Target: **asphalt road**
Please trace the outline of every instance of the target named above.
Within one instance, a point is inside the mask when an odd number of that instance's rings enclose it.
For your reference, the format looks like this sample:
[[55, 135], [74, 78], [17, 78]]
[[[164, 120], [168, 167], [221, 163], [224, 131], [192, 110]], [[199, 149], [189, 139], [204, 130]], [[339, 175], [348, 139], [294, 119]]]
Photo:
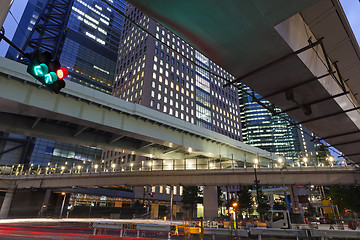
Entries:
[[[93, 228], [89, 226], [89, 223], [83, 222], [52, 222], [46, 223], [42, 222], [40, 223], [0, 223], [0, 240], [36, 240], [40, 239], [71, 240], [119, 239], [140, 240], [152, 240], [156, 239], [161, 240], [169, 240], [169, 235], [165, 232], [139, 232], [135, 230], [127, 230], [125, 235], [120, 238], [120, 230], [102, 230], [101, 232], [97, 231], [97, 235], [93, 235]], [[173, 240], [183, 240], [185, 235], [174, 235], [170, 237]], [[234, 239], [233, 237], [217, 236], [216, 240], [230, 240]], [[210, 235], [205, 235], [204, 240], [208, 240], [212, 239]], [[200, 239], [201, 238], [197, 235], [190, 238], [194, 240]], [[263, 238], [263, 240], [274, 239], [272, 238]], [[257, 238], [245, 238], [248, 239], [259, 239]], [[289, 238], [280, 238], [284, 240]]]

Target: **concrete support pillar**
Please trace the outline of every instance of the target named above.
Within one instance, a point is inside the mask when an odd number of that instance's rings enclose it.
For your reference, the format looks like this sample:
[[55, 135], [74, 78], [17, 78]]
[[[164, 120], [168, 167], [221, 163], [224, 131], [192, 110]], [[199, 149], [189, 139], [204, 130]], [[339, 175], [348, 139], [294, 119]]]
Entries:
[[50, 197], [51, 193], [51, 189], [47, 189], [45, 195], [41, 208], [39, 212], [38, 217], [42, 217], [46, 211], [48, 207]]
[[15, 183], [14, 185], [10, 186], [7, 190], [1, 207], [0, 212], [0, 218], [3, 219], [8, 217], [8, 214], [10, 210], [12, 201], [13, 199], [16, 187]]
[[300, 208], [299, 201], [297, 193], [297, 186], [293, 185], [288, 185], [288, 188], [290, 192], [290, 197], [292, 205], [293, 209], [292, 207], [292, 212], [295, 213], [300, 213]]
[[217, 190], [217, 186], [204, 186], [203, 191], [203, 195], [204, 215], [204, 219], [209, 220], [218, 217], [218, 201]]
[[270, 201], [270, 205], [271, 209], [273, 209], [274, 203], [274, 194], [270, 194], [272, 195], [269, 195]]

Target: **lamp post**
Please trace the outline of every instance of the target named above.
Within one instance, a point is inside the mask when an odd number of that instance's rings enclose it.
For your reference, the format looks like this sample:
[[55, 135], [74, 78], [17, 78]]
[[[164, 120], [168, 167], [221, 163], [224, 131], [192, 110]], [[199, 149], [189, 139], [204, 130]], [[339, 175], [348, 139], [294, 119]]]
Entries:
[[330, 166], [333, 167], [334, 161], [334, 157], [332, 156], [329, 157]]
[[61, 219], [62, 217], [62, 215], [65, 203], [66, 197], [66, 193], [64, 192], [60, 193], [64, 196], [62, 204], [59, 218]]
[[258, 158], [255, 158], [254, 161], [255, 165], [254, 166], [254, 171], [255, 179], [254, 181], [256, 190], [256, 194], [257, 198], [258, 208], [260, 208], [260, 202], [259, 187], [258, 185], [260, 181], [258, 181], [257, 177], [257, 173], [256, 168], [257, 170], [257, 165], [259, 162]]
[[233, 205], [234, 217], [234, 229], [237, 229], [237, 217], [236, 208], [238, 205], [238, 203], [237, 202], [233, 202], [232, 207]]
[[305, 158], [304, 156], [303, 161], [305, 165], [306, 168], [307, 166], [308, 158], [306, 156]]
[[287, 168], [286, 166], [283, 166], [280, 170], [282, 178], [282, 182], [284, 193], [285, 200], [286, 204], [287, 212], [289, 212], [289, 205], [288, 201], [287, 194], [284, 182], [283, 170]]

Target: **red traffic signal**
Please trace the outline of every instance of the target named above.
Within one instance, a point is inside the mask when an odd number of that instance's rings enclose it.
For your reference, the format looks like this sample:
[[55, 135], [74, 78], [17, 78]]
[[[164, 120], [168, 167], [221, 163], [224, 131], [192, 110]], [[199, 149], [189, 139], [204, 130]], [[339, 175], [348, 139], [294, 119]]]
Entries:
[[152, 192], [149, 193], [149, 194], [152, 198], [154, 196]]
[[65, 78], [67, 75], [68, 77], [68, 69], [66, 68], [59, 68], [61, 69], [57, 69], [56, 74], [59, 80], [61, 80]]

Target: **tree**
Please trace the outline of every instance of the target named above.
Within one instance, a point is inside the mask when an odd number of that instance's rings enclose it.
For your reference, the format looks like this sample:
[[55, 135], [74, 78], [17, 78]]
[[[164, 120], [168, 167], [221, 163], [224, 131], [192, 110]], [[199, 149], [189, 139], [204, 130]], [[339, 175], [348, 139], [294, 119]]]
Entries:
[[332, 186], [325, 189], [327, 190], [325, 191], [327, 196], [331, 197], [332, 201], [333, 204], [338, 206], [338, 207], [341, 213], [342, 211], [343, 213], [344, 209], [350, 209], [354, 212], [360, 213], [360, 187], [358, 186]]
[[275, 201], [273, 207], [274, 210], [287, 210], [286, 204], [285, 197], [281, 197], [279, 201]]
[[316, 215], [316, 208], [312, 206], [313, 205], [309, 202], [308, 204], [306, 213], [304, 215], [310, 219], [315, 215]]
[[262, 191], [263, 190], [259, 190], [258, 208], [257, 210], [260, 215], [260, 219], [263, 220], [265, 219], [265, 215], [267, 214], [270, 209], [270, 205], [267, 200], [267, 198]]
[[131, 210], [133, 214], [134, 214], [138, 217], [146, 212], [146, 209], [143, 203], [139, 203], [141, 202], [138, 200], [133, 204], [132, 209], [133, 210]]
[[[253, 203], [251, 193], [250, 188], [246, 186], [240, 186], [237, 194], [238, 196], [238, 206], [240, 213], [245, 212], [248, 217], [253, 212], [253, 208], [252, 207]], [[242, 214], [239, 215], [242, 216]]]
[[200, 188], [196, 186], [187, 186], [189, 187], [184, 187], [183, 191], [182, 200], [181, 200], [183, 204], [182, 208], [185, 210], [190, 211], [190, 216], [187, 217], [193, 217], [194, 215], [194, 209], [197, 203], [202, 203], [202, 197], [199, 196], [201, 192]]

